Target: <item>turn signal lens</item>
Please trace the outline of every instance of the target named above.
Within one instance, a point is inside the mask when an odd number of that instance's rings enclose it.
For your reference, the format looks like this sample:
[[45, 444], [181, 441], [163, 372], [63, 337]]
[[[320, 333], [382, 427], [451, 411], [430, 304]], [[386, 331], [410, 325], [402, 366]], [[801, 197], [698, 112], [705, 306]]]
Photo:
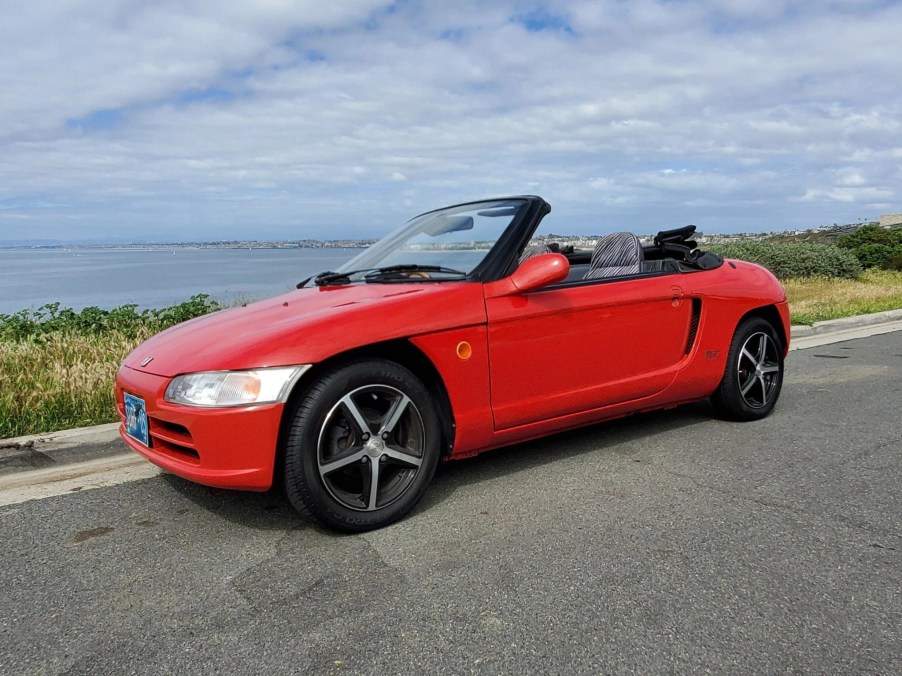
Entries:
[[458, 357], [462, 360], [468, 360], [472, 355], [472, 347], [470, 343], [465, 341], [458, 342], [456, 349], [456, 353]]
[[311, 366], [301, 365], [288, 367], [265, 368], [248, 371], [227, 371], [205, 372], [177, 376], [168, 385], [164, 398], [166, 402], [190, 406], [207, 407], [228, 407], [284, 401], [293, 383]]

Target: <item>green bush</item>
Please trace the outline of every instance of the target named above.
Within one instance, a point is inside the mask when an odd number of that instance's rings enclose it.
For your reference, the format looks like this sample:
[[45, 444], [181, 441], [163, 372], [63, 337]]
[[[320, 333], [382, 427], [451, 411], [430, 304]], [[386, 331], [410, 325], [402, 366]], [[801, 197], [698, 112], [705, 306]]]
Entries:
[[11, 315], [0, 314], [0, 341], [10, 341], [15, 342], [41, 340], [52, 334], [65, 334], [85, 336], [98, 336], [113, 332], [130, 338], [160, 331], [183, 321], [221, 309], [221, 305], [207, 294], [199, 294], [178, 305], [159, 309], [146, 309], [138, 312], [135, 305], [130, 304], [107, 310], [92, 306], [77, 312], [70, 308], [61, 308], [59, 303], [48, 303], [34, 310], [23, 310]]
[[709, 250], [722, 256], [756, 263], [769, 269], [778, 277], [782, 279], [797, 277], [819, 276], [831, 278], [856, 278], [862, 273], [862, 267], [855, 255], [849, 251], [832, 245], [802, 243], [780, 244], [757, 241], [744, 241], [740, 242], [709, 246]]
[[860, 228], [853, 233], [840, 237], [837, 243], [839, 247], [851, 251], [858, 259], [864, 268], [882, 267], [886, 269], [898, 269], [890, 266], [899, 264], [890, 262], [902, 256], [902, 228], [889, 229], [873, 224], [869, 224]]
[[863, 268], [870, 268], [879, 267], [893, 257], [894, 251], [892, 247], [885, 244], [875, 243], [867, 243], [850, 250], [857, 257]]
[[840, 237], [837, 243], [839, 247], [850, 249], [855, 249], [865, 244], [882, 244], [890, 246], [902, 244], [902, 228], [884, 228], [875, 224], [870, 224], [861, 227], [851, 234]]

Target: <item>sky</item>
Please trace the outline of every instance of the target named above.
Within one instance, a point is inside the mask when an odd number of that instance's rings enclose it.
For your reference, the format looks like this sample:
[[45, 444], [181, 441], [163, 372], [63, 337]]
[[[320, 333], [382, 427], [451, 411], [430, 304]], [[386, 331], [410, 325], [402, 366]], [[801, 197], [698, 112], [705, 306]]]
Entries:
[[874, 220], [882, 213], [902, 212], [902, 1], [845, 0], [804, 2], [780, 0], [595, 0], [549, 1], [219, 0], [41, 0], [4, 9], [0, 40], [0, 241], [173, 241], [377, 237], [419, 212], [458, 202], [503, 195], [539, 194], [553, 205], [542, 230], [563, 234], [597, 234], [620, 229], [644, 233], [694, 222], [705, 232], [769, 231]]

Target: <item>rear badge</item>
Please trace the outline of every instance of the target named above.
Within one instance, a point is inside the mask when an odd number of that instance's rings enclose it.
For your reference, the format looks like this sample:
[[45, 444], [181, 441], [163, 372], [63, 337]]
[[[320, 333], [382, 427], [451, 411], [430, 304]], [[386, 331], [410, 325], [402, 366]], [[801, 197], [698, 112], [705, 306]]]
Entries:
[[142, 367], [146, 367], [154, 358], [153, 356], [147, 356], [140, 362], [140, 366]]

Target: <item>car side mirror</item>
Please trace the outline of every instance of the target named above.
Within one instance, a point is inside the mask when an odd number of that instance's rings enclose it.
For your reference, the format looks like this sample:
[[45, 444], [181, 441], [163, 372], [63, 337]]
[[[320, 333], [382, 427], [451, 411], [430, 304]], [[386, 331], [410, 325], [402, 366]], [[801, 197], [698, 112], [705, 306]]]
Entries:
[[561, 254], [549, 253], [532, 257], [522, 262], [512, 274], [508, 277], [486, 285], [486, 298], [509, 296], [524, 293], [562, 281], [568, 276], [570, 268], [567, 258]]

